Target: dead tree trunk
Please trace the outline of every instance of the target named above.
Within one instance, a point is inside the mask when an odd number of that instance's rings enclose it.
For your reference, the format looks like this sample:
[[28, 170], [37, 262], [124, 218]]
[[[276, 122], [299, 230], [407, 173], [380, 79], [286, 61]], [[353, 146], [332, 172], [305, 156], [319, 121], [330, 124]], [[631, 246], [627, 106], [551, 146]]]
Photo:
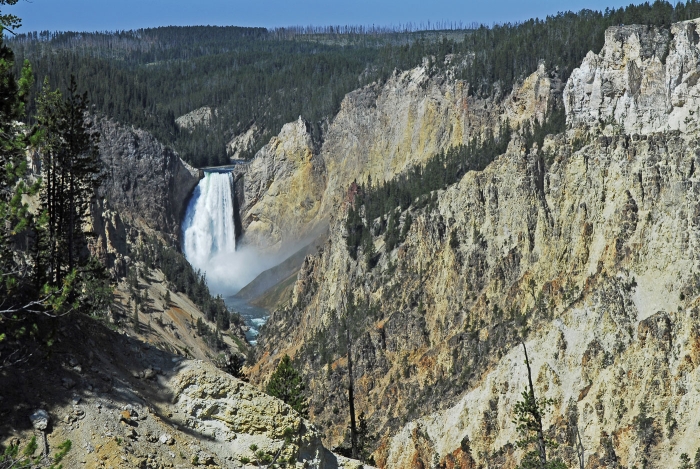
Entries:
[[546, 467], [547, 462], [545, 441], [543, 431], [542, 418], [536, 398], [532, 378], [532, 374], [526, 347], [524, 341], [521, 340], [525, 355], [525, 363], [527, 367], [529, 389], [530, 411], [536, 425], [537, 439], [537, 446], [541, 467]]
[[349, 384], [348, 389], [348, 393], [350, 417], [351, 447], [351, 454], [353, 459], [357, 459], [358, 457], [356, 420], [354, 402], [354, 384], [352, 362], [352, 339], [350, 331], [349, 315], [346, 315], [346, 331], [347, 347], [348, 369]]

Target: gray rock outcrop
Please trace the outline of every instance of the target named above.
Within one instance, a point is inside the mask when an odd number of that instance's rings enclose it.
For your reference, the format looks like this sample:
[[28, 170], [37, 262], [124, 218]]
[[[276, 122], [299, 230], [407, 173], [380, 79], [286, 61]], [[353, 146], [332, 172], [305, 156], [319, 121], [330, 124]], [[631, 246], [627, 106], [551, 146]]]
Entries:
[[192, 131], [196, 126], [202, 125], [203, 126], [209, 126], [216, 113], [210, 106], [204, 106], [175, 119], [175, 123], [181, 128]]
[[110, 205], [122, 219], [144, 224], [152, 229], [177, 236], [187, 200], [200, 178], [200, 172], [183, 162], [174, 151], [159, 142], [149, 133], [139, 129], [127, 128], [111, 121], [102, 119], [98, 121], [95, 126], [100, 135], [100, 155], [105, 171], [105, 180], [100, 189], [99, 196], [108, 200]]
[[589, 52], [580, 67], [573, 71], [564, 92], [568, 123], [572, 126], [585, 126], [609, 135], [614, 133], [647, 134], [655, 132], [677, 130], [684, 132], [693, 132], [697, 130], [697, 117], [695, 113], [700, 104], [699, 68], [700, 54], [697, 31], [700, 19], [673, 24], [670, 31], [644, 26], [625, 26], [606, 30], [605, 45], [599, 54]]

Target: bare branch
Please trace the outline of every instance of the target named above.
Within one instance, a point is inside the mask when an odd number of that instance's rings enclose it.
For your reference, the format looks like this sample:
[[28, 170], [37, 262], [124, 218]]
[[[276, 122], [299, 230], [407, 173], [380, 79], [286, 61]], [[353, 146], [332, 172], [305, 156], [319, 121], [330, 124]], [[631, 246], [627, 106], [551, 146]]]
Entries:
[[0, 365], [0, 371], [4, 369], [9, 368], [26, 362], [33, 356], [33, 352], [28, 354], [20, 356], [20, 350], [15, 348], [10, 355], [3, 359]]

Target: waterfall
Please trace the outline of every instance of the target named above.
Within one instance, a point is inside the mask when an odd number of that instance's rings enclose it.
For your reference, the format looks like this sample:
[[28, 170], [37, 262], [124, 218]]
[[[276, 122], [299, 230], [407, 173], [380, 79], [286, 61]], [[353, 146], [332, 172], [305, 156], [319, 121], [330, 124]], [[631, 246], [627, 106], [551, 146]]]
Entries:
[[233, 188], [233, 178], [230, 172], [223, 173], [207, 172], [196, 188], [189, 203], [182, 229], [183, 235], [183, 251], [188, 261], [196, 268], [206, 272], [212, 264], [213, 257], [234, 255], [236, 248], [236, 237], [234, 219]]
[[195, 189], [188, 205], [182, 225], [182, 246], [184, 255], [193, 267], [205, 273], [210, 292], [223, 295], [229, 308], [240, 313], [249, 327], [246, 336], [252, 344], [256, 343], [259, 328], [266, 320], [269, 314], [265, 310], [249, 305], [243, 300], [238, 300], [232, 296], [261, 272], [279, 262], [277, 259], [264, 257], [249, 248], [236, 251], [236, 238], [234, 217], [233, 178], [231, 172], [205, 172], [205, 176]]

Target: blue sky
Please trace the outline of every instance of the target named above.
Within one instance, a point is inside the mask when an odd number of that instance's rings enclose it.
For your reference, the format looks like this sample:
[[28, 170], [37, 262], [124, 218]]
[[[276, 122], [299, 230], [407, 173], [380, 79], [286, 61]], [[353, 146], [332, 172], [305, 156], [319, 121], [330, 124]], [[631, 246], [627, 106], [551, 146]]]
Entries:
[[443, 20], [486, 23], [516, 21], [553, 14], [562, 9], [579, 10], [584, 8], [597, 9], [627, 5], [631, 1], [571, 0], [566, 2], [551, 0], [526, 1], [518, 0], [285, 0], [20, 0], [16, 6], [2, 9], [22, 17], [24, 25], [20, 32], [39, 30], [63, 30], [84, 31], [128, 29], [172, 25], [231, 25], [272, 27], [294, 25], [362, 24], [391, 25]]

